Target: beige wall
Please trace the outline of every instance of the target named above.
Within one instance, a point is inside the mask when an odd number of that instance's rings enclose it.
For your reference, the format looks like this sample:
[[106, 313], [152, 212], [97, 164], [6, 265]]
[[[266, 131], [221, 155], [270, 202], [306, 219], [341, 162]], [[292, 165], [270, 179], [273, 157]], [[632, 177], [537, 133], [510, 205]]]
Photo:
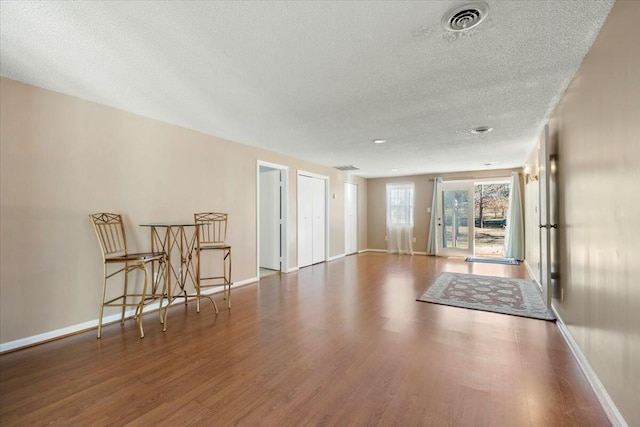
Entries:
[[260, 160], [289, 166], [289, 267], [297, 266], [296, 210], [297, 169], [301, 169], [330, 177], [330, 193], [337, 196], [328, 200], [330, 216], [329, 253], [332, 258], [344, 254], [344, 181], [354, 182], [359, 185], [360, 229], [360, 249], [366, 249], [366, 180], [335, 170], [244, 145], [230, 142], [172, 125], [3, 78], [0, 86], [0, 344], [95, 320], [98, 312], [101, 265], [98, 245], [87, 217], [89, 213], [104, 211], [124, 213], [131, 249], [148, 250], [149, 231], [137, 225], [147, 222], [170, 220], [190, 220], [193, 212], [214, 210], [229, 212], [229, 241], [234, 249], [234, 282], [248, 280], [256, 277], [256, 161]]
[[[558, 145], [558, 165], [560, 270], [563, 299], [554, 299], [553, 304], [629, 426], [640, 424], [640, 129], [640, 2], [617, 1], [606, 22], [559, 105], [550, 124], [550, 133]], [[534, 239], [528, 239], [528, 250], [537, 250], [532, 244]]]
[[421, 253], [426, 253], [431, 213], [426, 210], [431, 207], [432, 202], [434, 178], [440, 176], [446, 179], [477, 179], [500, 176], [509, 177], [511, 172], [521, 169], [503, 169], [501, 170], [489, 170], [454, 173], [405, 176], [401, 177], [368, 179], [367, 185], [369, 189], [367, 203], [368, 237], [369, 249], [386, 250], [387, 246], [385, 241], [386, 229], [386, 183], [395, 183], [413, 182], [415, 186], [414, 237], [416, 241], [413, 246], [413, 251]]

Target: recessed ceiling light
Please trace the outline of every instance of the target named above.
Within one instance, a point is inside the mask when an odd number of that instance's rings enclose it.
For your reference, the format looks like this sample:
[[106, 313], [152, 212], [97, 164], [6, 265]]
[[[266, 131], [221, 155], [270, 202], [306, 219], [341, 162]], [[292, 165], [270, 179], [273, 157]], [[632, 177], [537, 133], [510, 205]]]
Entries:
[[470, 132], [476, 134], [482, 134], [490, 132], [494, 129], [493, 128], [488, 126], [478, 126], [470, 129]]
[[373, 143], [378, 144], [382, 144], [386, 142], [386, 140], [384, 139], [375, 139], [374, 138]]
[[392, 172], [396, 172], [399, 170], [394, 168], [389, 170]]

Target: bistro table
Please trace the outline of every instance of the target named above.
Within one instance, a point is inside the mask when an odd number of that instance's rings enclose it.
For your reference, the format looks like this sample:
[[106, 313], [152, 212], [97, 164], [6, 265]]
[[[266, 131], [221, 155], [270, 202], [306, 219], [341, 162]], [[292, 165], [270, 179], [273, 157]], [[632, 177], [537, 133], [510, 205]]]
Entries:
[[[201, 294], [198, 262], [199, 264], [199, 229], [202, 224], [183, 222], [161, 222], [157, 223], [140, 224], [144, 227], [149, 227], [151, 234], [151, 243], [152, 251], [163, 252], [167, 253], [167, 263], [163, 274], [167, 274], [166, 281], [166, 287], [160, 295], [160, 309], [162, 314], [162, 300], [166, 297], [168, 302], [164, 310], [163, 331], [166, 331], [168, 308], [178, 298], [185, 298], [185, 305], [189, 298], [196, 298], [197, 304], [197, 312], [200, 312], [200, 298], [208, 298], [212, 303], [217, 314], [219, 309], [211, 296]], [[157, 289], [153, 289], [154, 296], [159, 296]], [[156, 276], [152, 266], [152, 277]], [[196, 293], [188, 293], [192, 288]]]

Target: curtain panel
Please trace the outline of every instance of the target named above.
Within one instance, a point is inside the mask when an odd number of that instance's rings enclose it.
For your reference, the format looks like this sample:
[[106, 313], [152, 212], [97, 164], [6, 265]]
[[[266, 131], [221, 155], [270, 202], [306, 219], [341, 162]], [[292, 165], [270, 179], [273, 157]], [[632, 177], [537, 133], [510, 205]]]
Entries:
[[444, 179], [442, 177], [438, 177], [434, 179], [433, 193], [432, 197], [431, 212], [429, 232], [427, 243], [427, 254], [432, 255], [436, 255], [437, 217], [437, 197], [440, 185]]
[[520, 175], [516, 172], [512, 172], [511, 177], [509, 199], [509, 210], [505, 238], [504, 257], [511, 258], [518, 260], [524, 260], [524, 229], [522, 201], [520, 189]]

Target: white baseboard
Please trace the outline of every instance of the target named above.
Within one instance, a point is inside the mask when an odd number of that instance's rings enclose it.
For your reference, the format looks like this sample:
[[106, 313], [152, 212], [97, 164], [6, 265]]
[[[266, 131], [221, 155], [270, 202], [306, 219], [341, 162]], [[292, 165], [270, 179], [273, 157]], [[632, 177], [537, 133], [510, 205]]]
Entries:
[[614, 427], [628, 427], [628, 425], [619, 411], [595, 372], [590, 365], [586, 357], [568, 329], [555, 309], [553, 310], [557, 318], [556, 323], [560, 332], [565, 340], [583, 372], [608, 418], [611, 423]]
[[295, 272], [299, 270], [299, 267], [293, 267], [289, 268], [286, 272], [287, 274], [290, 273]]
[[332, 257], [329, 257], [328, 261], [333, 261], [338, 259], [343, 258], [347, 255], [344, 254], [340, 254]]
[[259, 281], [259, 279], [258, 277], [255, 277], [244, 280], [235, 282], [233, 282], [233, 288], [235, 288], [243, 286], [254, 283]]
[[530, 277], [533, 281], [535, 281], [539, 288], [541, 288], [541, 285], [536, 278], [536, 276], [533, 271], [530, 265], [526, 259], [523, 262], [528, 273]]
[[[384, 249], [363, 249], [365, 250], [360, 250], [357, 252], [358, 254], [367, 252], [384, 253], [389, 253], [388, 250]], [[423, 252], [415, 251], [414, 250], [413, 255], [430, 255], [426, 252]], [[397, 254], [397, 252], [392, 253], [395, 254]]]
[[[66, 336], [98, 328], [98, 319], [94, 319], [89, 321], [59, 329], [0, 344], [0, 354], [9, 351], [42, 343]], [[257, 282], [259, 278], [256, 277], [232, 283], [234, 288], [236, 288]], [[121, 314], [115, 314], [103, 318], [103, 326], [120, 320]], [[145, 306], [144, 313], [155, 311], [159, 309], [159, 302], [155, 302]], [[208, 295], [223, 292], [222, 285], [218, 288], [205, 289], [201, 294]], [[126, 318], [134, 316], [135, 309], [130, 309], [125, 314]]]
[[[43, 333], [0, 344], [0, 354], [9, 351], [41, 343], [65, 336], [88, 330], [98, 328], [98, 320], [96, 319], [90, 321]], [[103, 320], [103, 325], [109, 323], [118, 321], [121, 317], [120, 313], [105, 317]], [[128, 310], [124, 316], [129, 317], [133, 315], [135, 310]], [[158, 304], [154, 303], [149, 306], [154, 305], [158, 308]]]
[[[557, 318], [556, 325], [579, 365], [607, 416], [614, 427], [629, 427], [617, 408], [596, 374], [591, 367], [586, 357], [564, 323], [561, 317], [552, 305], [552, 309]], [[525, 258], [524, 264], [531, 279], [541, 288], [542, 285], [538, 281], [529, 263]]]

